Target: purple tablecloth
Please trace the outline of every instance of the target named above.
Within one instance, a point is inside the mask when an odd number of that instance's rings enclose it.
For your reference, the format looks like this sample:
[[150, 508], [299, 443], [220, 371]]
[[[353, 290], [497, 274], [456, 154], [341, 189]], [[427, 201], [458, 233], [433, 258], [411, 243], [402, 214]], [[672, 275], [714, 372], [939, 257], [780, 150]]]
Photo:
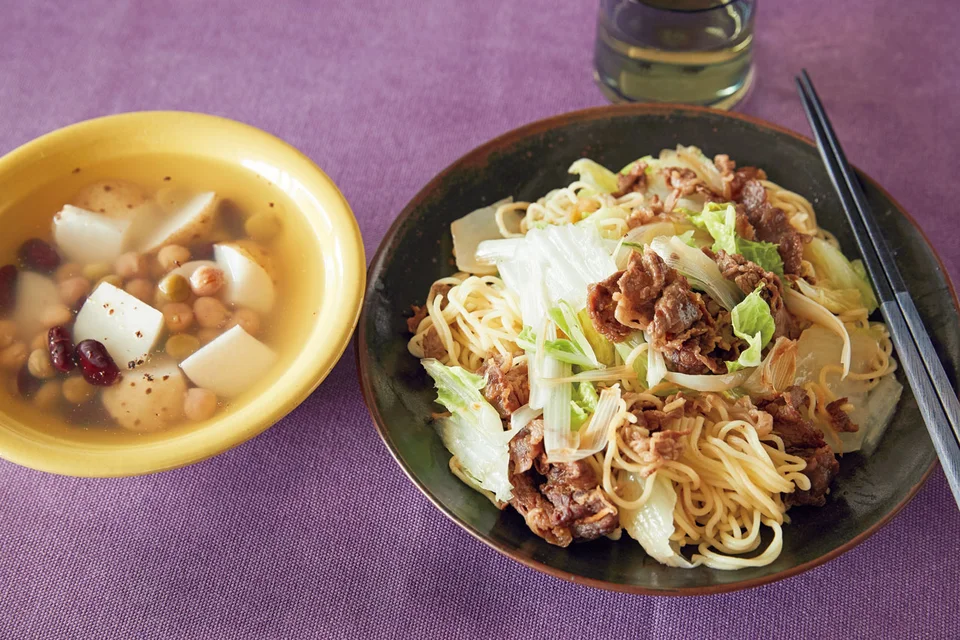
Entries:
[[[90, 480], [56, 477], [0, 462], [0, 638], [219, 638], [766, 637], [946, 638], [960, 635], [960, 517], [939, 469], [902, 514], [869, 541], [826, 566], [776, 584], [730, 595], [680, 599], [627, 596], [569, 584], [516, 564], [476, 541], [439, 513], [402, 474], [377, 436], [361, 400], [351, 347], [322, 387], [285, 420], [247, 444], [199, 465], [142, 478]], [[126, 2], [0, 3], [0, 151], [5, 152], [47, 131], [86, 118], [124, 111], [161, 108], [205, 111], [245, 121], [281, 136], [307, 153], [337, 181], [356, 212], [370, 256], [399, 209], [438, 171], [478, 143], [531, 120], [604, 102], [590, 77], [596, 1], [414, 2]], [[791, 79], [801, 65], [810, 69], [852, 159], [886, 186], [921, 222], [956, 280], [960, 274], [957, 228], [956, 143], [960, 142], [960, 66], [956, 52], [960, 12], [951, 1], [763, 1], [758, 22], [758, 82], [743, 110], [803, 132], [807, 130]]]

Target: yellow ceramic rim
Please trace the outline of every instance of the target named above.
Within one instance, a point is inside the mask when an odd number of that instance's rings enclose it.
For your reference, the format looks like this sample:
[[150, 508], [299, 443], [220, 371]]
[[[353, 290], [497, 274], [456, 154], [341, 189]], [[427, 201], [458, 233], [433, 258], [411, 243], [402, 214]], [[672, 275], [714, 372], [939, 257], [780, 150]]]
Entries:
[[[244, 408], [175, 438], [136, 445], [109, 447], [79, 447], [51, 438], [26, 438], [0, 424], [0, 457], [23, 466], [58, 474], [92, 477], [134, 476], [181, 467], [219, 454], [263, 432], [303, 402], [330, 372], [346, 348], [358, 320], [366, 278], [364, 248], [359, 228], [347, 201], [331, 179], [305, 155], [291, 145], [255, 127], [222, 117], [188, 112], [156, 111], [119, 114], [88, 120], [53, 131], [19, 147], [0, 158], [0, 176], [16, 172], [40, 159], [85, 142], [89, 145], [99, 140], [131, 139], [134, 144], [144, 143], [143, 153], [154, 151], [200, 155], [222, 160], [244, 154], [244, 148], [253, 150], [252, 155], [269, 156], [285, 173], [295, 177], [299, 185], [322, 210], [322, 216], [301, 211], [316, 232], [321, 226], [331, 237], [318, 243], [333, 243], [334, 270], [325, 276], [321, 308], [333, 304], [340, 310], [321, 326], [315, 325], [303, 343], [300, 354], [269, 389]], [[198, 140], [210, 137], [230, 139], [230, 150], [206, 153], [202, 147], [180, 147], [149, 137], [161, 131], [196, 134]]]

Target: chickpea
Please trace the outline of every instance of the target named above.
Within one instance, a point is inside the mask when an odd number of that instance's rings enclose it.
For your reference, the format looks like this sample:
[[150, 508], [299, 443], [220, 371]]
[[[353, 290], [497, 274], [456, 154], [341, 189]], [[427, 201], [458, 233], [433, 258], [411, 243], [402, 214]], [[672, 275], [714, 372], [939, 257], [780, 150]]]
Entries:
[[155, 256], [149, 260], [149, 278], [155, 281], [159, 281], [163, 276], [167, 274], [168, 270], [164, 269]]
[[197, 333], [197, 338], [200, 342], [201, 345], [208, 345], [219, 337], [222, 332], [218, 329], [200, 329]]
[[178, 303], [168, 303], [163, 306], [162, 311], [168, 330], [172, 333], [178, 333], [186, 331], [192, 326], [194, 319], [194, 312], [190, 305], [176, 302]]
[[30, 350], [33, 351], [39, 349], [48, 349], [48, 331], [43, 331], [35, 336], [31, 341], [29, 345]]
[[212, 391], [198, 387], [189, 389], [185, 394], [184, 405], [184, 412], [188, 419], [195, 421], [201, 421], [206, 420], [213, 416], [217, 408], [217, 397]]
[[145, 256], [132, 252], [128, 252], [118, 257], [114, 266], [115, 273], [123, 279], [129, 279], [140, 278], [148, 275], [148, 264]]
[[88, 295], [91, 289], [91, 282], [82, 276], [76, 276], [60, 281], [58, 287], [60, 296], [63, 303], [69, 307], [73, 307], [82, 297]]
[[88, 264], [82, 268], [82, 275], [92, 282], [97, 282], [110, 275], [112, 271], [111, 265], [104, 263], [97, 263], [93, 264]]
[[249, 309], [243, 308], [239, 308], [233, 314], [226, 328], [229, 329], [238, 325], [242, 327], [244, 331], [252, 336], [256, 336], [259, 332], [261, 328], [261, 320], [259, 314]]
[[83, 268], [79, 263], [66, 263], [60, 266], [56, 271], [54, 275], [54, 278], [57, 283], [60, 283], [82, 275], [83, 271]]
[[50, 352], [46, 349], [40, 348], [32, 351], [29, 355], [27, 363], [29, 373], [36, 378], [44, 380], [49, 379], [55, 376], [57, 372], [50, 359]]
[[198, 296], [212, 296], [219, 292], [225, 283], [225, 276], [223, 271], [216, 267], [205, 265], [195, 270], [190, 279], [190, 285], [194, 294]]
[[143, 278], [137, 278], [128, 282], [124, 288], [126, 292], [144, 302], [150, 303], [153, 299], [155, 294], [155, 289], [154, 285], [150, 280]]
[[158, 288], [164, 299], [170, 302], [185, 302], [189, 297], [191, 292], [188, 280], [184, 277], [178, 274], [169, 274], [158, 283]]
[[34, 395], [32, 400], [35, 405], [44, 409], [52, 407], [60, 398], [62, 391], [62, 383], [58, 380], [49, 380], [42, 385]]
[[95, 289], [104, 283], [108, 283], [117, 288], [122, 288], [123, 283], [123, 279], [119, 276], [115, 274], [111, 274], [102, 278], [98, 281], [94, 287]]
[[198, 323], [202, 328], [209, 329], [223, 329], [226, 325], [229, 319], [229, 311], [218, 299], [210, 297], [200, 297], [194, 303], [193, 309]]
[[2, 350], [9, 346], [13, 343], [17, 333], [17, 326], [14, 321], [4, 320], [0, 320], [0, 350]]
[[266, 212], [260, 212], [247, 219], [244, 224], [244, 230], [247, 236], [254, 240], [261, 242], [268, 242], [274, 238], [280, 231], [280, 224], [279, 220], [275, 214]]
[[21, 342], [15, 342], [0, 352], [0, 369], [15, 371], [23, 366], [27, 359], [28, 355], [28, 350], [27, 345]]
[[201, 346], [199, 338], [193, 335], [182, 333], [176, 333], [167, 340], [165, 347], [165, 352], [180, 363], [198, 350]]
[[80, 405], [91, 399], [96, 394], [96, 388], [88, 383], [82, 376], [71, 376], [62, 383], [62, 393], [65, 399], [72, 404]]
[[189, 249], [179, 245], [169, 245], [161, 248], [157, 255], [157, 261], [165, 273], [170, 271], [188, 262], [191, 256]]
[[46, 308], [40, 313], [39, 320], [42, 326], [49, 329], [55, 326], [69, 324], [73, 319], [73, 314], [69, 307], [63, 304], [55, 304]]

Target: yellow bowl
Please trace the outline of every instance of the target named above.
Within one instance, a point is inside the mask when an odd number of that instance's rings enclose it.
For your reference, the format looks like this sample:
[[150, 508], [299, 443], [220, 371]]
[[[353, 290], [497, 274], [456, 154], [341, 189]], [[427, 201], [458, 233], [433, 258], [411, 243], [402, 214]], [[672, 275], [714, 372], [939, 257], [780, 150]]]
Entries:
[[281, 250], [289, 254], [284, 261], [293, 276], [285, 292], [283, 314], [291, 319], [285, 334], [291, 345], [283, 350], [274, 376], [205, 423], [148, 434], [71, 427], [11, 397], [6, 384], [0, 394], [0, 456], [15, 463], [39, 470], [69, 475], [102, 477], [137, 475], [179, 467], [216, 455], [262, 432], [300, 404], [327, 375], [345, 349], [357, 321], [365, 279], [365, 259], [360, 232], [347, 202], [328, 176], [294, 147], [256, 128], [216, 116], [178, 112], [143, 112], [110, 116], [75, 124], [38, 138], [0, 159], [0, 265], [10, 261], [19, 243], [32, 235], [47, 235], [53, 212], [93, 175], [106, 175], [114, 167], [165, 167], [164, 172], [180, 168], [186, 182], [216, 190], [225, 186], [275, 194], [287, 229]]

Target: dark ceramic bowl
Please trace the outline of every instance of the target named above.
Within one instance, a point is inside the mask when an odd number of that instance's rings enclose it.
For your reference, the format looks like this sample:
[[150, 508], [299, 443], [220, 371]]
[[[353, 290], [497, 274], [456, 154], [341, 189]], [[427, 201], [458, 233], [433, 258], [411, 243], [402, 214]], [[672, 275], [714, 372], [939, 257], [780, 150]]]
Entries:
[[[529, 531], [521, 517], [510, 508], [500, 513], [487, 499], [465, 486], [447, 470], [449, 456], [427, 418], [436, 408], [432, 383], [406, 347], [405, 314], [412, 303], [422, 303], [433, 280], [454, 272], [449, 224], [466, 213], [511, 194], [518, 200], [532, 200], [571, 181], [567, 166], [586, 155], [609, 167], [620, 167], [637, 157], [682, 143], [700, 146], [709, 157], [724, 152], [743, 165], [764, 167], [772, 180], [811, 199], [822, 227], [836, 233], [847, 255], [856, 255], [856, 244], [815, 147], [807, 138], [747, 116], [705, 109], [667, 105], [623, 105], [590, 109], [554, 117], [516, 129], [470, 152], [438, 175], [410, 202], [387, 233], [370, 267], [367, 292], [359, 326], [357, 355], [364, 397], [384, 442], [407, 475], [437, 507], [474, 536], [513, 559], [555, 576], [599, 587], [646, 594], [702, 594], [737, 590], [792, 576], [838, 556], [875, 532], [908, 502], [929, 475], [937, 459], [913, 397], [907, 387], [892, 424], [873, 456], [845, 455], [825, 508], [796, 508], [790, 511], [792, 522], [784, 528], [784, 548], [778, 560], [769, 566], [734, 571], [669, 569], [648, 558], [639, 544], [628, 538], [616, 542], [605, 539], [564, 548], [552, 547]], [[953, 379], [960, 368], [960, 339], [956, 297], [940, 261], [916, 224], [880, 186], [861, 174], [870, 204], [901, 264], [912, 294]]]

